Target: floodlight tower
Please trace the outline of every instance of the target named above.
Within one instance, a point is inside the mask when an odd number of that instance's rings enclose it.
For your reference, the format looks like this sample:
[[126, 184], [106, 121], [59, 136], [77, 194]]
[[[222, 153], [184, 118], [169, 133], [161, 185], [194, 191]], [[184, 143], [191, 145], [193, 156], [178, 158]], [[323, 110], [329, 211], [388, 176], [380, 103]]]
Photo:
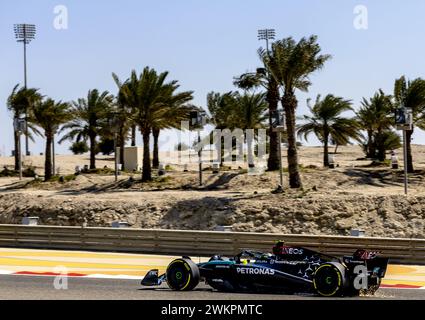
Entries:
[[275, 38], [276, 32], [275, 34], [275, 29], [261, 29], [263, 30], [258, 30], [258, 40], [265, 40], [266, 42], [267, 53], [268, 51], [269, 53], [269, 40], [274, 40]]
[[[277, 188], [275, 192], [279, 193], [283, 191], [283, 176], [282, 153], [282, 133], [284, 130], [283, 116], [279, 112], [275, 112], [275, 114], [271, 115], [273, 119], [274, 125], [272, 125], [273, 131], [278, 133], [278, 143], [279, 165], [279, 173], [280, 183]], [[276, 34], [275, 29], [263, 29], [258, 31], [258, 40], [263, 41], [261, 40], [266, 40], [266, 46], [268, 56], [270, 52], [269, 49], [269, 41], [275, 39]]]
[[[24, 47], [24, 84], [25, 90], [27, 87], [27, 61], [26, 57], [27, 45], [35, 38], [36, 32], [36, 26], [32, 24], [15, 24], [14, 27], [15, 36], [18, 42], [22, 42]], [[29, 156], [29, 152], [28, 129], [27, 124], [25, 129], [26, 141], [26, 155]], [[28, 110], [25, 110], [25, 120], [27, 120]]]

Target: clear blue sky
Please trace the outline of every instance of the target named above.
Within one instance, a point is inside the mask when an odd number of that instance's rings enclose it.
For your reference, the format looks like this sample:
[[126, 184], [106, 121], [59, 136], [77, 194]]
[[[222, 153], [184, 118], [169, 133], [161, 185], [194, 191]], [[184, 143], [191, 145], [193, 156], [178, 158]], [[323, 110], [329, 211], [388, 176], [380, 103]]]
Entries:
[[[299, 94], [299, 114], [305, 112], [306, 98], [331, 93], [352, 99], [357, 106], [362, 97], [370, 97], [379, 87], [388, 93], [392, 92], [394, 79], [404, 74], [409, 78], [424, 77], [425, 40], [423, 34], [425, 27], [425, 0], [365, 0], [361, 1], [347, 0], [263, 0], [167, 0], [155, 1], [133, 0], [108, 1], [100, 0], [0, 0], [0, 151], [9, 154], [13, 146], [11, 116], [6, 109], [6, 99], [14, 85], [23, 81], [22, 47], [14, 41], [13, 23], [35, 23], [38, 29], [37, 38], [28, 48], [29, 86], [39, 88], [43, 94], [59, 100], [70, 101], [85, 95], [92, 87], [117, 93], [110, 73], [115, 72], [124, 80], [133, 68], [140, 71], [147, 65], [162, 71], [169, 70], [171, 78], [179, 80], [184, 90], [195, 90], [195, 104], [204, 105], [208, 91], [233, 91], [232, 78], [241, 73], [254, 70], [259, 64], [256, 51], [261, 44], [257, 39], [257, 28], [276, 28], [278, 38], [292, 36], [296, 38], [317, 34], [324, 53], [332, 54], [333, 58], [324, 69], [312, 77], [313, 85], [308, 94]], [[54, 15], [53, 10], [56, 5], [66, 5], [69, 11], [69, 29], [58, 31], [53, 26]], [[356, 5], [364, 5], [368, 8], [369, 30], [356, 30], [353, 25], [354, 15], [353, 10]], [[31, 148], [36, 153], [44, 151], [44, 141], [39, 139]], [[417, 130], [414, 143], [422, 143], [425, 134]], [[60, 146], [58, 152], [67, 152], [67, 146]]]

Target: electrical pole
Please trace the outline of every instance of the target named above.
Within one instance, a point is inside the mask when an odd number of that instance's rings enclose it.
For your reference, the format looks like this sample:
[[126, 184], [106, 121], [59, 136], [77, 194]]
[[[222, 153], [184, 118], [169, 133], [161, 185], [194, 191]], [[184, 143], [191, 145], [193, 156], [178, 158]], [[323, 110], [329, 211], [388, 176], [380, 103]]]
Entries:
[[407, 137], [407, 131], [413, 130], [413, 114], [412, 109], [405, 107], [403, 103], [400, 108], [396, 110], [395, 118], [395, 122], [398, 130], [403, 130], [403, 139], [404, 161], [404, 191], [405, 195], [408, 195], [408, 160]]
[[198, 150], [199, 172], [199, 184], [202, 188], [203, 184], [203, 172], [202, 157], [202, 153], [203, 149], [201, 143], [201, 131], [204, 126], [205, 119], [205, 113], [201, 110], [195, 110], [190, 112], [190, 115], [189, 130], [198, 132], [198, 146], [197, 144]]

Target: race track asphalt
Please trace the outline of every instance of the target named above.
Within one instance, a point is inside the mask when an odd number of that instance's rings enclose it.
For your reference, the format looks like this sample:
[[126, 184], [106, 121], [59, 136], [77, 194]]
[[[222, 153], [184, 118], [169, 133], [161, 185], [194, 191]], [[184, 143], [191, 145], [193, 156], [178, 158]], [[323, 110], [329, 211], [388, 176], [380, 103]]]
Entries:
[[[54, 286], [54, 277], [17, 276], [3, 275], [0, 278], [0, 300], [214, 300], [288, 300], [321, 299], [321, 298], [309, 295], [240, 294], [226, 293], [215, 292], [205, 285], [200, 285], [195, 291], [189, 292], [173, 292], [165, 285], [155, 289], [149, 288], [142, 288], [139, 281], [135, 280], [100, 279], [78, 278], [68, 278], [68, 290], [56, 290]], [[383, 300], [390, 299], [409, 300], [413, 299], [425, 300], [425, 290], [380, 289], [377, 293], [375, 297], [369, 297], [349, 298], [352, 299], [360, 299], [364, 300], [377, 299]]]

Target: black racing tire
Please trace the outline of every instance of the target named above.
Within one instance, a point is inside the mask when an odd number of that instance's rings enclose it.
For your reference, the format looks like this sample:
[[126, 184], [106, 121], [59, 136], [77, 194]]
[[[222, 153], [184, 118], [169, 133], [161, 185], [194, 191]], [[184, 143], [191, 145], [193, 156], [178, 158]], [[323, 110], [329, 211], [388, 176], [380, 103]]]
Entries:
[[330, 263], [325, 263], [318, 267], [313, 276], [313, 286], [316, 293], [321, 296], [326, 297], [339, 297], [343, 295], [348, 285], [348, 280], [346, 276], [346, 268], [341, 264], [337, 262], [328, 262]]
[[175, 291], [190, 291], [196, 288], [200, 281], [200, 272], [198, 267], [192, 260], [185, 258], [175, 260], [168, 265], [166, 272], [166, 280], [169, 288]]

